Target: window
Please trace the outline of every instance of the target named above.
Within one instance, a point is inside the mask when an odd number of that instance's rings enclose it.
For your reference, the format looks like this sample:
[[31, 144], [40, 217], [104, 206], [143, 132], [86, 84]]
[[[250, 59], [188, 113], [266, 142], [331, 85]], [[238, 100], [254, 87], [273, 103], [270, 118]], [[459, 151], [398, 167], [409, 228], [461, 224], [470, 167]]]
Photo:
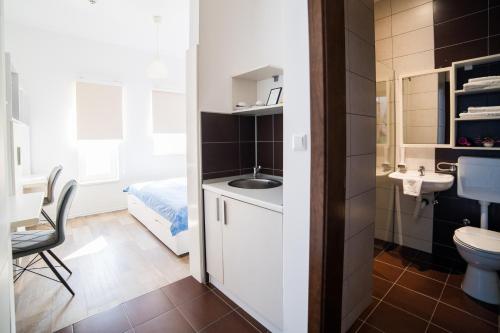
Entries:
[[153, 130], [153, 149], [154, 155], [184, 155], [186, 152], [186, 119], [185, 96], [184, 94], [156, 90], [152, 92], [152, 108]]
[[80, 183], [94, 183], [115, 181], [119, 180], [119, 141], [109, 140], [82, 140], [78, 142], [78, 178]]
[[77, 130], [78, 148], [78, 178], [81, 183], [94, 183], [114, 181], [119, 180], [119, 145], [123, 137], [123, 123], [122, 114], [123, 102], [122, 87], [118, 86], [83, 82], [76, 82], [76, 91]]

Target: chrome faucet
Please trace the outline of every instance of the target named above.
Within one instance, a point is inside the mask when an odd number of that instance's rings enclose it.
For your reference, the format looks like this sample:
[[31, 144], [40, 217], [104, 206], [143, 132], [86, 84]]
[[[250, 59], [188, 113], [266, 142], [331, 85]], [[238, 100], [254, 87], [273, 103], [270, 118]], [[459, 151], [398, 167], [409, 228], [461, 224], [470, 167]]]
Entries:
[[253, 168], [253, 178], [257, 178], [257, 177], [261, 170], [261, 166], [257, 166]]
[[420, 174], [421, 177], [422, 175], [422, 178], [425, 174], [425, 168], [424, 166], [420, 166], [418, 170]]

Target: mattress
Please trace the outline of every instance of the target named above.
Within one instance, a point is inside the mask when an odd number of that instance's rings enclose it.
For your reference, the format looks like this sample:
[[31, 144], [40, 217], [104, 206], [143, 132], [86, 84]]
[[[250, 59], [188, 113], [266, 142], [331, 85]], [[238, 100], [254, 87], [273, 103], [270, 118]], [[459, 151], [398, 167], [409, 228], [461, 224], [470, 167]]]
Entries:
[[133, 184], [125, 188], [124, 191], [135, 196], [147, 206], [172, 223], [170, 230], [173, 236], [188, 229], [187, 214], [187, 178], [173, 178], [164, 180], [146, 182]]

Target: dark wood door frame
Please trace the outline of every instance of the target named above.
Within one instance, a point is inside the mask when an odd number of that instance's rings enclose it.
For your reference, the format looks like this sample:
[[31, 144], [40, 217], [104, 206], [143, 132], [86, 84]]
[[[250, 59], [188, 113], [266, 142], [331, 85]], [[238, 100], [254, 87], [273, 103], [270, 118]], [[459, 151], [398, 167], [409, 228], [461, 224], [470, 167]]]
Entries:
[[309, 0], [310, 73], [311, 105], [311, 191], [309, 297], [308, 332], [341, 332], [345, 211], [346, 145], [346, 71], [344, 7], [344, 0]]

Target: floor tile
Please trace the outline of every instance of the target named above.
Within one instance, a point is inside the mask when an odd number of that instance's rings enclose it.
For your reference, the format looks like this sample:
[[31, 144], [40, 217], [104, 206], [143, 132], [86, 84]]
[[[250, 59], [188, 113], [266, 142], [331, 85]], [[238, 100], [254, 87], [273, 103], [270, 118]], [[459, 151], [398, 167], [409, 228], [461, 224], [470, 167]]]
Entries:
[[357, 332], [359, 328], [363, 325], [363, 321], [357, 319], [352, 325], [346, 332], [347, 333], [353, 333]]
[[235, 309], [239, 306], [235, 303], [225, 295], [219, 290], [217, 288], [213, 288], [212, 291], [212, 292], [218, 296], [232, 309]]
[[450, 272], [447, 284], [453, 286], [457, 288], [461, 288], [461, 285], [464, 277], [464, 273], [462, 272], [461, 272], [454, 271]]
[[402, 269], [382, 262], [375, 260], [373, 264], [373, 274], [378, 277], [382, 278], [389, 281], [394, 281], [400, 276], [403, 271]]
[[446, 329], [455, 333], [469, 333], [474, 332], [489, 333], [498, 332], [498, 328], [486, 322], [454, 308], [442, 303], [439, 303], [433, 317], [432, 322]]
[[367, 318], [370, 313], [380, 301], [379, 299], [372, 297], [372, 301], [370, 304], [363, 312], [358, 318], [363, 320]]
[[162, 288], [162, 291], [166, 294], [173, 304], [177, 306], [184, 303], [189, 301], [209, 291], [208, 287], [200, 283], [190, 276]]
[[390, 291], [384, 299], [384, 301], [398, 307], [426, 320], [430, 319], [434, 310], [437, 301], [400, 286], [395, 285]]
[[365, 322], [357, 332], [358, 333], [383, 333], [382, 331], [366, 323]]
[[385, 295], [392, 285], [392, 283], [374, 276], [373, 277], [373, 292], [372, 292], [374, 297], [381, 298]]
[[495, 325], [498, 325], [498, 306], [493, 305], [489, 304], [476, 300], [469, 296], [460, 289], [450, 286], [446, 286], [442, 295], [441, 302], [445, 303], [470, 313], [490, 322]]
[[140, 325], [135, 328], [135, 333], [188, 333], [195, 332], [194, 330], [184, 318], [177, 309], [174, 309]]
[[428, 329], [426, 333], [447, 333], [449, 332], [433, 324], [430, 324]]
[[127, 319], [120, 306], [119, 306], [112, 309], [98, 314], [85, 319], [75, 324], [74, 325], [74, 333], [122, 333], [130, 329], [131, 327]]
[[224, 303], [219, 297], [212, 293], [206, 293], [201, 296], [189, 302], [182, 304], [179, 308], [182, 314], [195, 329], [199, 330], [212, 323], [231, 311], [231, 308]]
[[398, 247], [392, 250], [386, 250], [382, 253], [377, 256], [377, 260], [397, 266], [401, 268], [405, 268], [407, 266], [411, 263], [411, 259], [414, 258], [416, 253], [415, 250], [404, 247]]
[[408, 271], [428, 277], [443, 282], [445, 282], [448, 276], [450, 270], [447, 268], [430, 263], [414, 261], [409, 267]]
[[228, 332], [249, 333], [256, 333], [260, 332], [247, 321], [240, 316], [236, 312], [232, 312], [232, 313], [224, 317], [201, 331], [201, 332], [206, 333], [224, 333]]
[[124, 309], [133, 326], [136, 326], [153, 318], [163, 313], [167, 312], [175, 307], [166, 295], [159, 289], [136, 298], [123, 304]]
[[441, 292], [444, 288], [444, 284], [440, 282], [406, 271], [401, 277], [398, 281], [397, 284], [431, 297], [437, 299], [439, 299]]
[[242, 309], [241, 308], [237, 308], [235, 311], [246, 320], [248, 321], [261, 332], [265, 332], [263, 333], [270, 332], [270, 331], [265, 328], [264, 326]]
[[387, 333], [397, 333], [404, 332], [409, 333], [416, 332], [421, 333], [425, 331], [427, 325], [426, 321], [422, 320], [386, 303], [382, 302], [367, 320], [367, 323]]

